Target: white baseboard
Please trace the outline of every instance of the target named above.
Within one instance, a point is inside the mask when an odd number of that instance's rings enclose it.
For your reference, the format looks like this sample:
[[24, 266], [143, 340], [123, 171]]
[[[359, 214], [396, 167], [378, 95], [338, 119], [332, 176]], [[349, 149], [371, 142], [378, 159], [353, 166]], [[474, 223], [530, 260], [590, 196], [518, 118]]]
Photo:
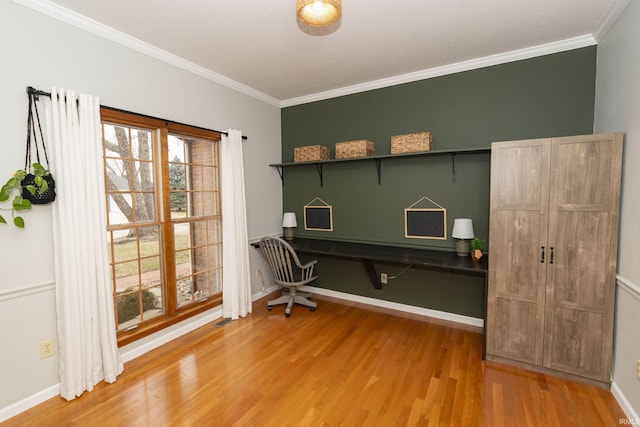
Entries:
[[[198, 316], [179, 323], [177, 328], [157, 332], [151, 335], [151, 339], [138, 346], [134, 343], [121, 349], [122, 358], [125, 363], [134, 359], [150, 351], [175, 339], [207, 324], [222, 318], [223, 308], [219, 306]], [[278, 289], [277, 285], [270, 288], [252, 295], [253, 302]]]
[[54, 397], [59, 396], [60, 392], [60, 384], [58, 383], [43, 390], [37, 393], [19, 401], [8, 406], [0, 409], [0, 422], [2, 422], [41, 403]]
[[614, 381], [611, 385], [611, 392], [625, 414], [628, 420], [632, 421], [634, 425], [640, 424], [640, 418], [625, 396], [622, 391], [619, 387]]
[[146, 353], [196, 329], [214, 321], [222, 317], [222, 307], [219, 306], [198, 316], [186, 320], [178, 324], [176, 328], [168, 328], [169, 330], [162, 330], [149, 336], [142, 345], [136, 345], [135, 342], [121, 349], [121, 355], [124, 363], [128, 362]]
[[258, 293], [253, 295], [252, 297], [252, 301], [256, 302], [255, 301], [264, 297], [268, 295], [273, 292], [277, 291], [280, 287], [276, 285], [273, 285], [268, 288], [263, 288], [262, 291], [258, 292]]
[[391, 302], [374, 298], [367, 297], [321, 288], [310, 286], [303, 286], [301, 289], [315, 294], [324, 295], [344, 300], [361, 303], [378, 307], [391, 309], [399, 311], [453, 322], [482, 328], [485, 324], [483, 319], [419, 307], [406, 304]]

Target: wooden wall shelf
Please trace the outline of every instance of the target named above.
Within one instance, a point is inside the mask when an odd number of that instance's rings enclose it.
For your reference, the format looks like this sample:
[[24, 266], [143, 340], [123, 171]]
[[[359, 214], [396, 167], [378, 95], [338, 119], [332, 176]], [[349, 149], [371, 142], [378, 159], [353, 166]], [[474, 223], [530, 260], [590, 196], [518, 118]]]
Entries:
[[452, 156], [452, 165], [453, 181], [455, 182], [455, 155], [491, 153], [491, 148], [478, 148], [476, 149], [467, 149], [435, 150], [417, 153], [395, 154], [388, 154], [369, 157], [364, 157], [341, 159], [333, 159], [304, 162], [271, 164], [269, 166], [276, 168], [284, 186], [284, 169], [290, 167], [295, 167], [315, 165], [320, 181], [320, 186], [323, 186], [323, 169], [324, 164], [342, 163], [360, 161], [373, 161], [376, 167], [378, 179], [378, 185], [381, 185], [381, 169], [383, 160], [391, 160], [407, 158], [420, 157]]

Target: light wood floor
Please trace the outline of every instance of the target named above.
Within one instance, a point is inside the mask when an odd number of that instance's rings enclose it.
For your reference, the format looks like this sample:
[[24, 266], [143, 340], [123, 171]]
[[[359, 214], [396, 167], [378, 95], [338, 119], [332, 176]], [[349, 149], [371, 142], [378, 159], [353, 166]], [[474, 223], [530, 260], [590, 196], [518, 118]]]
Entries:
[[70, 403], [55, 397], [5, 422], [1, 426], [232, 426], [601, 426], [618, 426], [624, 415], [609, 391], [496, 363], [481, 361], [481, 335], [477, 331], [354, 304], [347, 304], [318, 296], [318, 309], [313, 313], [302, 307], [294, 307], [291, 318], [284, 318], [284, 305], [267, 312], [265, 300], [255, 302], [253, 315], [220, 327], [208, 325], [127, 363], [124, 372], [113, 385], [102, 384]]

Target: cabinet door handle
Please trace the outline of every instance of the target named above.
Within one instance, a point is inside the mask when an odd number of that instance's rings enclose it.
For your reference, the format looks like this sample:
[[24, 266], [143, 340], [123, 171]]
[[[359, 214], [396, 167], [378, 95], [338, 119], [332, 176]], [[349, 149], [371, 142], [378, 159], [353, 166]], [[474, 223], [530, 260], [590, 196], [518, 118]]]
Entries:
[[554, 247], [550, 247], [550, 259], [549, 263], [552, 264], [554, 263]]
[[545, 253], [545, 246], [541, 246], [541, 257], [540, 262], [543, 263], [544, 263]]

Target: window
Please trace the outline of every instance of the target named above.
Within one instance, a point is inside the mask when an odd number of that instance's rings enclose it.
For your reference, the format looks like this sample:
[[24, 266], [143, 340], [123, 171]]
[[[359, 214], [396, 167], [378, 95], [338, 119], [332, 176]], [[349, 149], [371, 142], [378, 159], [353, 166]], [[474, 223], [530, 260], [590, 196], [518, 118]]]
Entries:
[[114, 301], [120, 346], [128, 343], [221, 303], [222, 279], [222, 237], [219, 186], [219, 133], [114, 110], [101, 108], [107, 211], [107, 230]]

